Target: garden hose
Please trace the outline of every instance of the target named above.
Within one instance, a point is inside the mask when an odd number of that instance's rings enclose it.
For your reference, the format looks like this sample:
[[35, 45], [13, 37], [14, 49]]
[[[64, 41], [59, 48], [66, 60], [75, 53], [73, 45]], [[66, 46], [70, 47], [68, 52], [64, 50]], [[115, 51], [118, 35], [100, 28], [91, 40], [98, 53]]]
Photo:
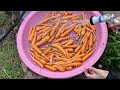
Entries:
[[9, 29], [6, 33], [0, 40], [1, 43], [3, 40], [3, 38], [4, 40], [6, 36], [20, 23], [20, 21], [26, 12], [27, 11], [23, 11], [20, 15], [15, 22]]

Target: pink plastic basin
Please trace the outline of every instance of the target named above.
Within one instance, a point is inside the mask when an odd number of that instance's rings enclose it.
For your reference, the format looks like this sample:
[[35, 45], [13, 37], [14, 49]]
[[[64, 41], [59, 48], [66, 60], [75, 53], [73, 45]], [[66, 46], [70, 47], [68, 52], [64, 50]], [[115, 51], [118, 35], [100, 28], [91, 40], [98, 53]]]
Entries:
[[[60, 78], [69, 78], [80, 74], [84, 72], [84, 68], [88, 68], [94, 65], [99, 59], [103, 53], [105, 49], [107, 41], [108, 34], [107, 29], [106, 23], [100, 23], [95, 25], [96, 29], [97, 40], [96, 43], [96, 49], [93, 55], [79, 67], [76, 68], [70, 71], [60, 72], [53, 72], [49, 70], [41, 68], [35, 63], [33, 62], [31, 57], [30, 56], [28, 52], [28, 48], [30, 48], [30, 43], [29, 43], [27, 38], [28, 34], [28, 32], [31, 26], [33, 26], [41, 20], [48, 12], [49, 11], [33, 11], [29, 13], [24, 20], [21, 25], [18, 32], [17, 39], [17, 46], [19, 54], [22, 60], [27, 66], [29, 68], [34, 72], [40, 75], [45, 77], [57, 79]], [[101, 15], [100, 12], [96, 11], [87, 11], [85, 12], [88, 17], [93, 16], [97, 16]], [[76, 13], [79, 11], [73, 11]]]

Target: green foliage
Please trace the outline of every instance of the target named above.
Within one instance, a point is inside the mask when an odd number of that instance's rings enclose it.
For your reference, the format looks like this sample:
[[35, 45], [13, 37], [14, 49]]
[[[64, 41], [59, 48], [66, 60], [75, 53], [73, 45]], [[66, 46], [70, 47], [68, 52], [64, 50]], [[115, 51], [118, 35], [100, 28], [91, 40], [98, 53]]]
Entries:
[[108, 38], [108, 42], [106, 48], [106, 49], [103, 54], [101, 58], [100, 57], [100, 61], [105, 67], [117, 70], [120, 70], [120, 33], [117, 34], [113, 32], [109, 32]]

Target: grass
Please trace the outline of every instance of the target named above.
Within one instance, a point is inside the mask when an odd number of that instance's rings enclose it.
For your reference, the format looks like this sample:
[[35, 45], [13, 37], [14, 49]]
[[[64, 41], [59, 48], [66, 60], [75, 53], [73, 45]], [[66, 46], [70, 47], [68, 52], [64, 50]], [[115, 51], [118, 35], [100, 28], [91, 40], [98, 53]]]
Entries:
[[21, 68], [20, 58], [19, 58], [16, 45], [14, 42], [8, 41], [7, 40], [5, 41], [4, 42], [0, 47], [1, 47], [0, 50], [0, 78], [5, 79], [18, 79], [22, 78], [23, 74], [23, 72]]

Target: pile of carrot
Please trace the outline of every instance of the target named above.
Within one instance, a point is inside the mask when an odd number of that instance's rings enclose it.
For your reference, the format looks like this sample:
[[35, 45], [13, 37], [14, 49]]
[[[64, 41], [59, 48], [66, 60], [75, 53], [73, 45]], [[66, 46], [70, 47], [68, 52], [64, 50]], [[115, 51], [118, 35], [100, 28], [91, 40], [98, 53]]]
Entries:
[[[29, 51], [30, 55], [35, 63], [42, 68], [45, 68], [55, 72], [56, 71], [62, 72], [74, 69], [75, 67], [79, 67], [85, 61], [94, 53], [95, 47], [96, 36], [95, 33], [96, 30], [94, 26], [89, 23], [81, 25], [80, 23], [82, 23], [79, 21], [86, 20], [87, 18], [87, 16], [82, 12], [75, 14], [71, 11], [52, 11], [48, 13], [47, 14], [47, 15], [34, 26], [31, 27], [29, 31], [28, 38], [29, 43], [30, 41], [31, 46], [28, 51]], [[72, 36], [72, 34], [76, 35], [77, 36]]]

